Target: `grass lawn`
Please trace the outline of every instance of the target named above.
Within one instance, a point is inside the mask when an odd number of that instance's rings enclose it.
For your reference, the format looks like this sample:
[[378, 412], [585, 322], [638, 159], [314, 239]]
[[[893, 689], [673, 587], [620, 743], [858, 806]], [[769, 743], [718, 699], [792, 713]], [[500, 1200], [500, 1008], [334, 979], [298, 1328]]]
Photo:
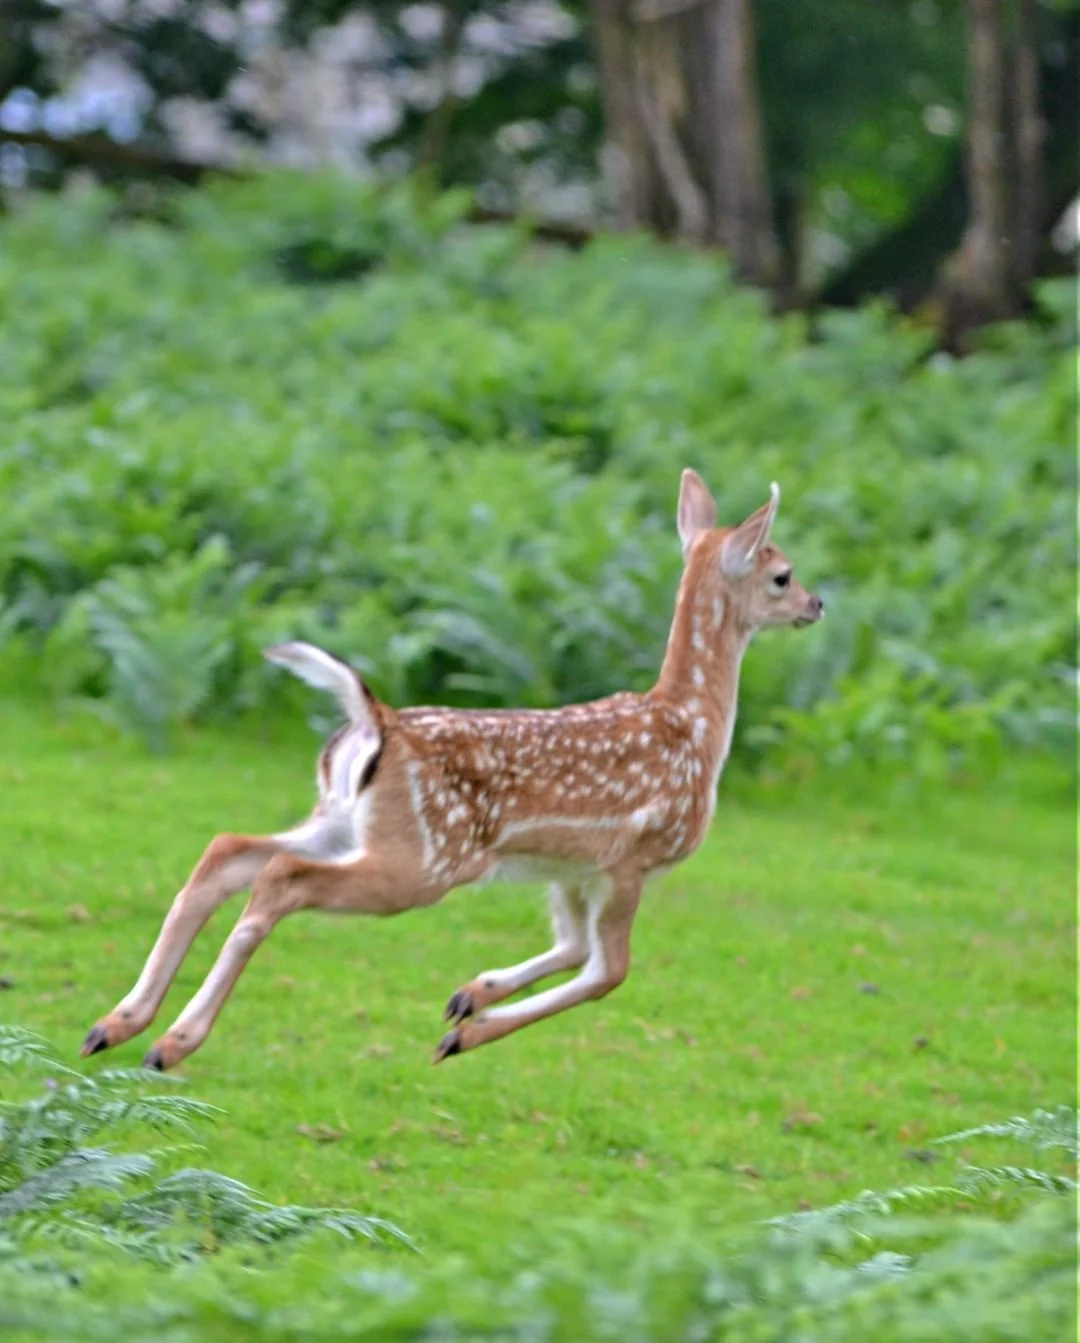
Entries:
[[[199, 1161], [249, 1182], [273, 1200], [346, 1205], [394, 1220], [434, 1256], [459, 1252], [496, 1261], [508, 1242], [587, 1214], [651, 1236], [668, 1222], [707, 1229], [947, 1174], [956, 1158], [950, 1148], [928, 1178], [929, 1138], [1075, 1097], [1075, 824], [1067, 789], [1039, 773], [981, 788], [905, 790], [810, 783], [796, 789], [726, 781], [710, 839], [693, 860], [651, 887], [636, 922], [632, 975], [617, 993], [434, 1069], [429, 1063], [450, 991], [483, 969], [517, 961], [547, 946], [546, 912], [538, 890], [502, 888], [455, 892], [441, 906], [387, 922], [302, 914], [282, 924], [252, 962], [204, 1048], [182, 1067], [193, 1094], [224, 1109]], [[0, 915], [0, 1018], [40, 1031], [74, 1063], [85, 1031], [132, 986], [175, 891], [215, 831], [279, 829], [310, 809], [316, 740], [302, 730], [193, 735], [175, 756], [151, 759], [86, 718], [68, 721], [10, 701], [0, 704], [0, 777], [4, 870]], [[84, 1067], [136, 1063], [198, 985], [241, 906], [233, 901], [202, 934], [150, 1033]]]

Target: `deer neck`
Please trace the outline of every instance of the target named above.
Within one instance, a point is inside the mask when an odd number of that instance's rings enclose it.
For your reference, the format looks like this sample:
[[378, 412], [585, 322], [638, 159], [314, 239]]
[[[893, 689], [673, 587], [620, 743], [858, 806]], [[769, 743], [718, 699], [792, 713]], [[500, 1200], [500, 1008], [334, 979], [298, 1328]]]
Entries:
[[677, 596], [675, 612], [664, 659], [654, 693], [689, 710], [697, 720], [707, 723], [707, 737], [728, 743], [734, 726], [741, 664], [752, 633], [738, 620], [729, 600], [721, 593], [711, 590], [688, 568], [684, 573]]

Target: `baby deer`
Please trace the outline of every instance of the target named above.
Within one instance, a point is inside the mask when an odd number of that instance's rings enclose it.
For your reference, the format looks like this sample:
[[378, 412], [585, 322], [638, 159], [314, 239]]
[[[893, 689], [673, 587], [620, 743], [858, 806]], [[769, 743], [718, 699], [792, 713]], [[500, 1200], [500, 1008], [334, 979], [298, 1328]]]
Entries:
[[[735, 528], [716, 529], [716, 506], [700, 476], [687, 469], [682, 476], [677, 517], [685, 564], [663, 665], [654, 688], [554, 710], [471, 711], [440, 708], [393, 709], [378, 700], [350, 667], [317, 647], [293, 642], [266, 651], [268, 659], [336, 696], [349, 721], [328, 740], [317, 761], [318, 802], [307, 821], [283, 833], [258, 837], [224, 833], [213, 839], [171, 907], [144, 968], [131, 992], [87, 1034], [84, 1056], [122, 1043], [149, 1026], [194, 939], [214, 911], [233, 894], [252, 885], [251, 897], [201, 988], [144, 1059], [147, 1067], [170, 1068], [201, 1046], [244, 967], [280, 919], [303, 908], [390, 915], [435, 903], [453, 888], [482, 881], [547, 879], [554, 932], [552, 949], [514, 966], [485, 971], [452, 994], [444, 1016], [453, 1024], [436, 1049], [435, 1061], [488, 1044], [526, 1025], [611, 992], [627, 975], [631, 928], [646, 879], [687, 859], [706, 837], [734, 727], [740, 664], [753, 633], [764, 626], [806, 626], [823, 616], [823, 602], [794, 581], [791, 563], [769, 540], [780, 496], [774, 483], [770, 501]], [[496, 1005], [544, 977], [573, 969], [580, 972], [568, 981], [511, 1004]]]

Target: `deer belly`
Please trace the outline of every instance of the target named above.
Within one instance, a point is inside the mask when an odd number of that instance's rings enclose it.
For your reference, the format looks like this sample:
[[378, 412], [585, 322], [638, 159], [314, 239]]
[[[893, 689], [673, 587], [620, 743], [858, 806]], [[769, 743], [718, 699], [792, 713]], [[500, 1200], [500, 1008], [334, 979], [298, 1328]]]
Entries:
[[546, 881], [575, 882], [594, 875], [598, 870], [595, 863], [580, 859], [555, 857], [538, 854], [514, 853], [498, 857], [481, 879], [484, 884], [497, 883], [524, 883]]
[[628, 815], [595, 817], [564, 815], [549, 815], [507, 820], [502, 827], [493, 851], [489, 880], [508, 881], [554, 880], [579, 880], [593, 875], [623, 858], [653, 820], [653, 807], [639, 807]]

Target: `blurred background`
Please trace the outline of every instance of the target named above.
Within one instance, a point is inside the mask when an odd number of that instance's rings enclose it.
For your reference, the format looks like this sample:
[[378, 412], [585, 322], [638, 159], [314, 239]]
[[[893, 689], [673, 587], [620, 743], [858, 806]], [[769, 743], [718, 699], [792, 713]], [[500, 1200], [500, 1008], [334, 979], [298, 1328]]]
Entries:
[[773, 476], [785, 489], [777, 538], [831, 602], [827, 632], [777, 641], [749, 668], [741, 744], [747, 762], [895, 761], [920, 774], [983, 766], [1018, 749], [1070, 753], [1075, 660], [1074, 349], [1078, 173], [1080, 7], [1071, 0], [819, 0], [625, 0], [359, 4], [343, 0], [7, 0], [0, 15], [0, 419], [0, 647], [9, 685], [92, 708], [161, 749], [184, 723], [263, 710], [292, 694], [262, 668], [257, 648], [281, 636], [313, 638], [356, 660], [392, 700], [549, 704], [649, 682], [662, 651], [679, 566], [672, 521], [679, 470], [696, 465], [732, 520], [760, 503]]
[[327, 167], [382, 180], [420, 171], [436, 186], [468, 186], [481, 210], [537, 213], [573, 242], [581, 229], [618, 223], [726, 248], [738, 276], [767, 287], [786, 302], [847, 302], [886, 292], [910, 307], [933, 296], [976, 309], [961, 321], [1014, 312], [1034, 275], [1068, 267], [1075, 249], [1078, 140], [1078, 7], [1070, 0], [825, 0], [809, 9], [783, 0], [599, 0], [584, 5], [543, 0], [414, 4], [304, 0], [6, 0], [0, 51], [0, 119], [4, 183], [47, 182], [75, 164], [109, 177], [131, 174], [192, 180], [207, 166]]

